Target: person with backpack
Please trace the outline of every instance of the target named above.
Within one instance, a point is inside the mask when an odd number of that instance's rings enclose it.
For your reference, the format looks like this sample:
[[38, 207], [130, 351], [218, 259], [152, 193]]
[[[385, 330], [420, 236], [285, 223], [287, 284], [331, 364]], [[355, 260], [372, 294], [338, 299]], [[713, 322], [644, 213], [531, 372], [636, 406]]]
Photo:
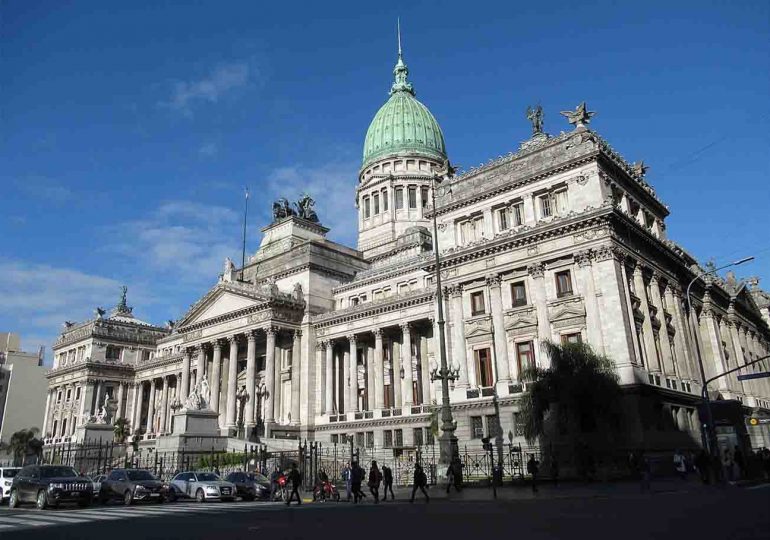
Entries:
[[462, 473], [462, 464], [459, 459], [460, 458], [455, 457], [448, 467], [446, 475], [447, 479], [447, 485], [446, 492], [448, 495], [452, 486], [458, 493], [461, 491], [463, 482]]
[[288, 480], [292, 482], [292, 490], [288, 499], [285, 504], [289, 506], [296, 493], [298, 505], [301, 505], [301, 497], [298, 490], [301, 486], [302, 479], [296, 463], [292, 463], [291, 471], [290, 471]]
[[376, 461], [372, 461], [368, 479], [368, 485], [372, 494], [374, 498], [374, 503], [379, 503], [379, 490], [380, 484], [382, 480], [382, 474], [379, 469]]
[[350, 501], [352, 492], [351, 485], [351, 476], [352, 470], [351, 470], [350, 462], [346, 463], [341, 472], [341, 476], [345, 483], [346, 493], [348, 502]]
[[429, 502], [429, 496], [426, 490], [427, 482], [427, 477], [420, 464], [415, 465], [413, 488], [410, 503], [414, 502], [416, 492], [419, 488], [424, 495], [427, 503]]
[[363, 470], [358, 464], [355, 460], [352, 465], [350, 473], [351, 481], [351, 489], [353, 494], [354, 500], [354, 504], [358, 504], [359, 500], [363, 500], [364, 495], [361, 491], [361, 486], [364, 474]]
[[388, 491], [390, 491], [392, 501], [396, 499], [395, 498], [392, 487], [393, 483], [393, 476], [392, 471], [389, 466], [383, 465], [382, 469], [383, 481], [384, 489], [383, 500], [387, 500]]

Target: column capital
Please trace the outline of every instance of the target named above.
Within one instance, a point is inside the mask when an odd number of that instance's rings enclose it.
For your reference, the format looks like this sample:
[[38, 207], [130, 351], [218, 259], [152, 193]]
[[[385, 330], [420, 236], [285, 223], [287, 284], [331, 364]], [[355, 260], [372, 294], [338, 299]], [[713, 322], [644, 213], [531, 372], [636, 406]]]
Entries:
[[621, 249], [613, 245], [601, 245], [593, 251], [593, 257], [597, 262], [601, 262], [613, 259], [618, 261], [622, 261], [625, 257], [625, 255]]
[[485, 277], [486, 284], [491, 288], [500, 288], [502, 279], [499, 274], [490, 274]]
[[592, 265], [593, 250], [589, 249], [578, 251], [573, 254], [573, 258], [580, 268], [590, 266]]
[[545, 264], [541, 262], [537, 262], [539, 263], [534, 263], [528, 266], [527, 270], [529, 274], [532, 278], [540, 278], [544, 277]]
[[250, 330], [246, 332], [247, 337], [247, 341], [250, 343], [256, 341], [256, 335], [257, 331], [255, 330]]
[[463, 288], [462, 284], [455, 284], [447, 287], [450, 296], [454, 298], [460, 297], [462, 294]]
[[402, 333], [410, 333], [411, 328], [409, 322], [402, 322], [404, 323], [400, 323], [399, 325], [400, 329], [401, 327]]
[[383, 332], [382, 328], [376, 328], [372, 330], [372, 332], [374, 335], [375, 339], [381, 340], [382, 338]]
[[300, 339], [302, 336], [302, 331], [299, 329], [295, 329], [297, 330], [293, 330], [293, 339]]
[[213, 350], [217, 350], [217, 349], [221, 350], [222, 344], [223, 346], [222, 339], [214, 339], [209, 342], [209, 344], [212, 348]]
[[237, 344], [238, 340], [238, 334], [233, 334], [235, 335], [228, 336], [227, 339], [230, 345]]
[[354, 343], [357, 341], [357, 337], [356, 334], [350, 334], [346, 336], [348, 340], [352, 343]]
[[650, 278], [650, 284], [655, 284], [659, 282], [661, 277], [659, 273], [655, 271], [653, 271]]
[[263, 328], [264, 331], [267, 336], [275, 336], [280, 330], [280, 328], [271, 325]]

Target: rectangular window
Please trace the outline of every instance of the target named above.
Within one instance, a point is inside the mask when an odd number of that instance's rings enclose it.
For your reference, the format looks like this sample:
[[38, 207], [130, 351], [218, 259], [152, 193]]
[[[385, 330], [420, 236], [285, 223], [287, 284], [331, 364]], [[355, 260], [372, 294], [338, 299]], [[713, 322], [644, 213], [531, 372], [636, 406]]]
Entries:
[[409, 186], [408, 189], [408, 203], [410, 209], [417, 209], [417, 188], [414, 186]]
[[356, 446], [361, 447], [363, 447], [365, 442], [365, 435], [363, 432], [359, 432], [355, 434], [356, 444]]
[[429, 192], [427, 187], [421, 187], [421, 202], [422, 208], [426, 208], [428, 206], [429, 200]]
[[522, 379], [522, 372], [528, 368], [535, 366], [534, 349], [533, 344], [530, 340], [529, 342], [516, 343], [517, 365], [519, 379]]
[[490, 438], [496, 437], [500, 428], [498, 419], [497, 415], [487, 415], [486, 418], [487, 429], [487, 433]]
[[384, 436], [384, 448], [392, 448], [393, 446], [393, 432], [390, 430], [386, 430], [383, 432]]
[[425, 440], [427, 445], [433, 445], [435, 441], [434, 440], [434, 435], [430, 427], [426, 427], [428, 428], [425, 428]]
[[395, 447], [399, 448], [403, 447], [403, 430], [401, 429], [398, 429], [394, 430], [394, 443]]
[[513, 426], [514, 436], [518, 437], [523, 436], [523, 425], [521, 413], [517, 412], [513, 412]]
[[404, 192], [403, 188], [396, 188], [395, 193], [395, 210], [399, 210], [403, 209], [404, 205]]
[[556, 280], [557, 297], [562, 298], [560, 297], [568, 296], [573, 294], [570, 270], [565, 271], [557, 272], [555, 276]]
[[563, 215], [567, 213], [568, 209], [567, 190], [563, 189], [554, 193], [555, 211], [558, 215]]
[[72, 394], [71, 389], [67, 389], [66, 396], [66, 400], [67, 402], [71, 401]]
[[366, 432], [366, 447], [369, 448], [373, 448], [374, 446], [374, 433], [373, 431], [370, 431]]
[[522, 280], [521, 282], [516, 282], [511, 284], [512, 304], [513, 307], [523, 306], [527, 304], [526, 291], [525, 284]]
[[539, 197], [541, 216], [543, 218], [549, 217], [553, 215], [553, 210], [551, 197], [547, 194], [548, 195], [543, 195]]
[[513, 226], [521, 226], [524, 222], [524, 213], [523, 202], [517, 202], [511, 206], [511, 210], [512, 222]]
[[79, 400], [81, 396], [81, 387], [77, 387], [75, 397], [76, 400]]
[[483, 425], [482, 416], [470, 416], [471, 434], [471, 439], [480, 439], [484, 437]]
[[423, 446], [424, 442], [423, 441], [423, 433], [422, 428], [413, 428], [414, 445], [418, 447]]
[[492, 367], [491, 355], [489, 347], [482, 349], [478, 349], [474, 351], [476, 371], [477, 384], [484, 388], [488, 388], [494, 386]]
[[477, 291], [470, 294], [471, 302], [471, 311], [473, 316], [483, 314], [485, 313], [485, 307], [483, 291]]
[[582, 343], [582, 337], [580, 333], [570, 333], [561, 335], [561, 341], [563, 344], [568, 343]]
[[640, 358], [639, 359], [642, 366], [646, 366], [646, 360], [644, 350], [644, 333], [641, 326], [637, 326], [637, 339], [639, 351]]
[[375, 215], [379, 214], [380, 212], [379, 195], [374, 193], [373, 198], [373, 210]]
[[331, 437], [331, 443], [333, 444], [337, 444], [339, 441], [339, 436], [336, 434], [332, 434]]
[[357, 306], [359, 303], [359, 301], [358, 297], [351, 297], [350, 300], [350, 306]]
[[498, 228], [501, 232], [509, 229], [510, 227], [509, 216], [507, 208], [497, 210], [498, 220]]
[[364, 204], [364, 215], [365, 219], [371, 218], [370, 217], [370, 198], [365, 196], [363, 200]]
[[388, 193], [385, 189], [382, 192], [382, 203], [383, 211], [387, 211], [388, 209]]

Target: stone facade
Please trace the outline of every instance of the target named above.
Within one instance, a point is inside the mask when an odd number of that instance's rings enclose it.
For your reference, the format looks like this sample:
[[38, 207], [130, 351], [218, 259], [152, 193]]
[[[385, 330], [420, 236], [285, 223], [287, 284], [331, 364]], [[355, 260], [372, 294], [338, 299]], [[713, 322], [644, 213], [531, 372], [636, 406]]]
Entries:
[[[707, 377], [769, 354], [768, 296], [757, 287], [714, 276], [695, 280], [691, 313], [684, 294], [690, 281], [706, 269], [666, 235], [668, 210], [645, 178], [645, 166], [626, 162], [598, 133], [587, 128], [586, 116], [573, 130], [552, 137], [539, 130], [515, 152], [447, 179], [436, 189], [435, 175], [445, 165], [432, 147], [420, 152], [412, 140], [364, 163], [356, 190], [359, 233], [358, 251], [326, 239], [327, 228], [292, 215], [265, 226], [261, 246], [241, 270], [228, 261], [218, 283], [169, 329], [134, 321], [120, 307], [113, 316], [66, 328], [56, 345], [45, 426], [51, 439], [70, 436], [75, 421], [88, 419], [106, 394], [115, 401], [115, 417], [125, 417], [145, 441], [170, 432], [174, 411], [196, 382], [206, 377], [222, 435], [251, 434], [253, 427], [274, 438], [307, 437], [323, 441], [406, 448], [432, 443], [431, 416], [441, 398], [441, 385], [431, 377], [438, 364], [434, 239], [430, 229], [436, 217], [449, 366], [459, 375], [449, 392], [461, 444], [473, 446], [498, 423], [513, 442], [523, 442], [517, 420], [518, 402], [524, 388], [519, 376], [525, 365], [548, 365], [542, 342], [583, 341], [613, 360], [626, 393], [628, 443], [662, 449], [691, 446], [701, 439], [696, 407], [701, 390], [695, 343], [700, 349]], [[711, 387], [713, 396], [739, 400], [749, 409], [770, 410], [770, 380], [741, 381], [727, 376]], [[71, 405], [58, 399], [67, 388], [75, 388]]]

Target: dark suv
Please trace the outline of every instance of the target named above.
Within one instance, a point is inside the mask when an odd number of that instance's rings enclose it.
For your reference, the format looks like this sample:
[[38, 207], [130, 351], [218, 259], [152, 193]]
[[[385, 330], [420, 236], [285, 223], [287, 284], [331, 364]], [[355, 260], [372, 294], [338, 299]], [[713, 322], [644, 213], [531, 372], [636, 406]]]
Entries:
[[61, 503], [74, 502], [83, 507], [89, 506], [93, 496], [93, 490], [91, 480], [79, 475], [72, 467], [55, 465], [30, 465], [21, 469], [13, 479], [9, 501], [9, 507], [13, 508], [22, 503], [35, 503], [38, 509], [44, 509], [49, 506], [56, 506]]
[[114, 469], [101, 483], [99, 498], [102, 503], [117, 499], [128, 505], [141, 501], [164, 502], [168, 492], [165, 484], [147, 470], [139, 469]]

